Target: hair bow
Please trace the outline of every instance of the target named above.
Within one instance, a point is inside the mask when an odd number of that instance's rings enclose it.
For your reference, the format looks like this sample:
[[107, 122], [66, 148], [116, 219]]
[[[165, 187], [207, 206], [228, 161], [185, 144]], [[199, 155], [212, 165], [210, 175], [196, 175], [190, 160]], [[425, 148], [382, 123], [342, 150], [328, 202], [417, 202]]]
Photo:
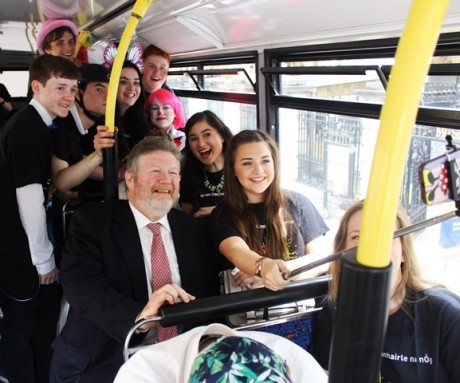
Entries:
[[[137, 66], [142, 73], [143, 70], [143, 64], [142, 60], [143, 50], [142, 46], [139, 42], [135, 42], [129, 46], [126, 57], [126, 60], [129, 60]], [[103, 55], [104, 60], [103, 65], [109, 68], [113, 65], [118, 48], [118, 47], [114, 40], [111, 40], [108, 44], [104, 50]]]

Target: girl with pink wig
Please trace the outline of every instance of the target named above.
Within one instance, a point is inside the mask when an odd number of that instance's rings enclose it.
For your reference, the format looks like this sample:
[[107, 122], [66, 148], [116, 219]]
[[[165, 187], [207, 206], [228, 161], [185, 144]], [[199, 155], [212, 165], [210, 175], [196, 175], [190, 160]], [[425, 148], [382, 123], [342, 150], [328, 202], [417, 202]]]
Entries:
[[182, 105], [180, 100], [174, 93], [162, 88], [155, 91], [148, 97], [145, 108], [151, 128], [151, 133], [156, 134], [160, 133], [167, 134], [176, 144], [180, 151], [184, 149], [186, 140], [186, 136], [182, 129], [184, 128], [186, 122]]

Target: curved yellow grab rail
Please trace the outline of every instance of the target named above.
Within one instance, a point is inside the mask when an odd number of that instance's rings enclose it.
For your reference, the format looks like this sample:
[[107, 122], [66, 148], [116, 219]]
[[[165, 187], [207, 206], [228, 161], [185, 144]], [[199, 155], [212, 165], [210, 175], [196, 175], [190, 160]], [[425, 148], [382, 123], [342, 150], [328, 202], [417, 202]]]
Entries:
[[414, 0], [406, 24], [404, 31], [397, 48], [395, 65], [392, 70], [385, 102], [382, 109], [381, 118], [381, 123], [374, 156], [368, 192], [364, 204], [362, 225], [357, 256], [357, 261], [361, 264], [371, 267], [383, 267], [388, 266], [392, 238], [396, 216], [400, 188], [412, 130], [415, 121], [424, 80], [429, 68], [431, 58], [435, 48], [440, 28], [449, 4], [449, 0]]
[[120, 41], [115, 59], [113, 64], [109, 82], [106, 107], [105, 124], [108, 128], [109, 131], [114, 132], [114, 127], [116, 100], [119, 80], [122, 68], [130, 41], [138, 23], [144, 16], [149, 7], [153, 2], [153, 0], [137, 0], [133, 7], [132, 12], [124, 31]]
[[[41, 0], [37, 0], [37, 8], [40, 22], [43, 23], [46, 21], [42, 9]], [[31, 21], [33, 18], [33, 13], [31, 13], [30, 15]]]
[[87, 30], [80, 30], [79, 33], [78, 38], [75, 49], [74, 54], [74, 58], [76, 58], [78, 56], [80, 48], [83, 46], [83, 47], [88, 48], [88, 40], [90, 36], [91, 32]]

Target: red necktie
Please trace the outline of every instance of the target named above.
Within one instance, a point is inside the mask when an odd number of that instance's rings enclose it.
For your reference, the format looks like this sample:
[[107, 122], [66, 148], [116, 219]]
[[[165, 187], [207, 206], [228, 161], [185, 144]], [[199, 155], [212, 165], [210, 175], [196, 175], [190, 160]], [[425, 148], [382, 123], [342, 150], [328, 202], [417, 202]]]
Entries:
[[[152, 231], [153, 235], [151, 250], [151, 262], [152, 284], [153, 291], [157, 290], [163, 286], [172, 283], [171, 270], [161, 235], [161, 224], [157, 223], [151, 223], [146, 226]], [[163, 341], [171, 338], [177, 336], [177, 326], [165, 327], [157, 326], [158, 341]]]

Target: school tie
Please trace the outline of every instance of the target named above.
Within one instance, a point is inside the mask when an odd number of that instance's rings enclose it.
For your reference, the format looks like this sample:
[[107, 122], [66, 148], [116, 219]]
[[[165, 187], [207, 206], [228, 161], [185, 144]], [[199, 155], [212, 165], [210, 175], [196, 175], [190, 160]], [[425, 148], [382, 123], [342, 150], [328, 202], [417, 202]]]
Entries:
[[[161, 224], [157, 223], [151, 223], [146, 226], [152, 231], [153, 235], [151, 250], [151, 262], [152, 284], [153, 291], [158, 289], [167, 284], [171, 284], [172, 282], [171, 272], [169, 263], [161, 235]], [[177, 336], [177, 326], [165, 327], [157, 326], [157, 337], [159, 342]]]
[[58, 126], [54, 121], [53, 119], [50, 125], [48, 125], [48, 129], [56, 129]]

